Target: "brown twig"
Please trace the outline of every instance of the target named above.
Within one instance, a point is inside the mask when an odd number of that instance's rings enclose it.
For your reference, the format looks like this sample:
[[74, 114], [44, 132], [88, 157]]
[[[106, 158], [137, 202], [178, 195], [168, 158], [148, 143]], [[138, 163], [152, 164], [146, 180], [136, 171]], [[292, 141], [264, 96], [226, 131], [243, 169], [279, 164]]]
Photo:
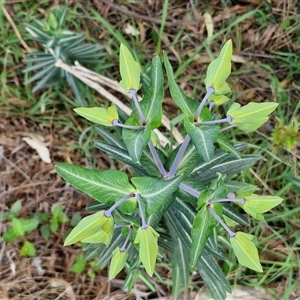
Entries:
[[26, 50], [26, 51], [30, 53], [32, 52], [28, 45], [26, 43], [23, 39], [18, 29], [8, 12], [4, 6], [3, 5], [2, 10], [3, 12], [8, 21], [11, 25], [17, 37], [23, 46]]

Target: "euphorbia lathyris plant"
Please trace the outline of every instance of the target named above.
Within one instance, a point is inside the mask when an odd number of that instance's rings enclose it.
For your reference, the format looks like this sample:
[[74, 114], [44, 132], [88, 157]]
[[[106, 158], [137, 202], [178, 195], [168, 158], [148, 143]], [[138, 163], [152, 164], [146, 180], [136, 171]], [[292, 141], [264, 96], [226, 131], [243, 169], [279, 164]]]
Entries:
[[[219, 56], [209, 65], [205, 82], [206, 94], [200, 103], [187, 96], [175, 82], [171, 65], [165, 53], [163, 59], [157, 56], [152, 59], [151, 84], [139, 103], [137, 93], [140, 87], [140, 67], [123, 44], [120, 49], [120, 71], [122, 79], [120, 83], [124, 90], [132, 95], [134, 108], [128, 119], [113, 105], [107, 108], [80, 108], [74, 109], [78, 114], [92, 122], [102, 126], [95, 128], [106, 142], [95, 141], [96, 147], [124, 163], [130, 165], [135, 175], [129, 176], [123, 172], [115, 170], [100, 171], [83, 168], [75, 165], [60, 163], [56, 165], [57, 172], [74, 187], [87, 194], [96, 201], [87, 206], [87, 210], [101, 210], [85, 218], [70, 232], [65, 241], [66, 246], [80, 241], [88, 244], [84, 247], [89, 251], [88, 257], [100, 255], [99, 263], [103, 268], [111, 258], [108, 278], [113, 279], [125, 266], [128, 275], [124, 285], [130, 291], [135, 282], [143, 272], [142, 264], [150, 277], [154, 274], [159, 246], [170, 251], [172, 264], [173, 298], [177, 300], [181, 287], [188, 290], [190, 272], [195, 268], [199, 270], [214, 299], [224, 299], [230, 288], [214, 257], [226, 259], [224, 253], [219, 249], [216, 241], [214, 228], [220, 225], [228, 232], [233, 250], [241, 264], [258, 272], [262, 271], [256, 247], [253, 241], [254, 236], [243, 232], [233, 232], [225, 222], [229, 218], [243, 225], [247, 225], [247, 220], [241, 213], [239, 207], [256, 219], [263, 220], [263, 214], [281, 202], [281, 198], [273, 196], [260, 196], [253, 194], [253, 186], [244, 183], [231, 181], [230, 176], [252, 165], [259, 157], [239, 153], [243, 146], [230, 144], [223, 132], [233, 127], [237, 127], [247, 133], [255, 130], [267, 120], [269, 114], [277, 108], [277, 103], [250, 103], [242, 108], [238, 103], [233, 103], [224, 119], [217, 119], [213, 112], [214, 106], [223, 104], [229, 100], [228, 95], [231, 91], [226, 81], [231, 71], [232, 42], [229, 40], [223, 47]], [[184, 124], [187, 134], [183, 142], [174, 149], [169, 145], [162, 147], [158, 143], [152, 130], [161, 126], [162, 104], [164, 97], [164, 79], [163, 64], [165, 69], [172, 98], [184, 114]]]

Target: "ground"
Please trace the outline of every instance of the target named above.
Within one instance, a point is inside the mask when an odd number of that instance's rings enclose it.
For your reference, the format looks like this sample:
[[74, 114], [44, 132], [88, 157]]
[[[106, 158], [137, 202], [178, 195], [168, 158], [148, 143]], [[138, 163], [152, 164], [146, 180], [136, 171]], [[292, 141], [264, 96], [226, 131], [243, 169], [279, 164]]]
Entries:
[[[141, 2], [123, 1], [94, 0], [85, 5], [78, 1], [69, 1], [69, 15], [68, 24], [71, 30], [81, 30], [92, 40], [105, 45], [111, 64], [105, 76], [118, 80], [117, 51], [119, 42], [118, 33], [122, 33], [139, 55], [141, 63], [148, 63], [156, 51], [166, 50], [176, 72], [177, 79], [183, 89], [193, 97], [203, 95], [202, 84], [210, 56], [218, 52], [222, 43], [231, 37], [234, 45], [233, 72], [230, 84], [234, 89], [233, 97], [243, 105], [251, 101], [275, 101], [280, 103], [279, 118], [288, 124], [292, 117], [299, 117], [300, 79], [299, 38], [300, 26], [299, 7], [290, 1], [262, 1], [258, 0], [232, 1], [169, 1], [161, 47], [157, 46], [163, 11], [162, 1], [150, 0]], [[59, 1], [43, 4], [32, 1], [13, 1], [7, 0], [4, 8], [7, 13], [2, 15], [3, 38], [0, 44], [1, 69], [0, 112], [0, 210], [5, 212], [19, 199], [23, 206], [17, 217], [27, 219], [37, 212], [49, 215], [57, 205], [62, 205], [64, 214], [70, 218], [76, 212], [86, 215], [85, 207], [92, 200], [71, 187], [55, 173], [54, 166], [57, 162], [72, 162], [82, 166], [92, 166], [102, 169], [115, 168], [117, 164], [92, 147], [94, 135], [85, 135], [84, 129], [87, 124], [75, 117], [71, 106], [62, 101], [61, 95], [50, 89], [32, 94], [29, 87], [23, 86], [24, 76], [20, 70], [25, 67], [23, 60], [28, 49], [21, 44], [21, 39], [25, 33], [23, 22], [29, 22], [34, 17], [40, 19], [44, 18], [46, 11], [57, 6]], [[39, 228], [10, 243], [1, 242], [0, 257], [0, 299], [138, 299], [140, 294], [128, 295], [122, 290], [123, 276], [109, 283], [107, 279], [107, 271], [94, 269], [89, 264], [80, 275], [69, 270], [82, 250], [78, 247], [63, 247], [63, 237], [70, 223], [60, 223], [58, 229], [45, 240], [41, 235]], [[253, 230], [260, 229], [261, 246], [261, 258], [270, 269], [265, 277], [251, 278], [239, 271], [230, 274], [233, 283], [252, 286], [257, 284], [266, 288], [275, 299], [297, 299], [300, 293], [299, 280], [299, 228], [299, 200], [298, 193], [283, 175], [298, 176], [299, 156], [297, 145], [289, 149], [270, 140], [270, 133], [277, 124], [274, 117], [266, 126], [249, 137], [233, 134], [232, 139], [248, 140], [250, 150], [263, 155], [263, 161], [249, 172], [241, 175], [246, 179], [252, 178], [265, 194], [277, 192], [286, 199], [286, 203], [277, 213], [283, 217], [271, 217], [262, 225], [251, 224]], [[51, 162], [47, 163], [23, 140], [28, 137], [39, 141], [49, 149]], [[37, 252], [33, 258], [22, 256], [20, 250], [25, 240], [34, 244]], [[178, 111], [167, 94], [164, 106], [165, 113], [169, 118], [177, 116]], [[211, 21], [214, 25], [215, 38], [207, 49], [201, 46], [209, 34]], [[170, 288], [161, 287], [164, 297], [150, 293], [150, 299], [170, 299]], [[39, 44], [33, 43], [26, 34], [24, 44], [35, 49]], [[1, 222], [0, 229], [2, 235], [10, 226], [10, 222]], [[140, 282], [139, 291], [148, 295], [149, 289]], [[103, 103], [107, 100], [97, 94], [94, 101]], [[188, 299], [198, 299], [193, 291]], [[106, 26], [95, 13], [111, 25]], [[71, 99], [73, 95], [68, 89], [65, 93]], [[164, 270], [164, 276], [172, 276]], [[90, 276], [91, 269], [96, 276]], [[120, 94], [114, 94], [124, 100]], [[277, 267], [272, 271], [272, 264]], [[28, 10], [28, 16], [23, 12]]]

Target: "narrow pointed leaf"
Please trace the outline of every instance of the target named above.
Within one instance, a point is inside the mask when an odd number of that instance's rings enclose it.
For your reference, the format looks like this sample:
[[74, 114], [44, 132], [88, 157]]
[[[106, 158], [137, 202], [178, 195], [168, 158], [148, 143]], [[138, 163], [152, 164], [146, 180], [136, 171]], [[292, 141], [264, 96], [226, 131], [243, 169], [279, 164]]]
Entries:
[[207, 90], [210, 86], [214, 88], [216, 94], [224, 94], [224, 89], [223, 91], [222, 86], [230, 74], [231, 72], [231, 68], [232, 46], [232, 41], [230, 40], [225, 43], [225, 44], [222, 48], [220, 55], [216, 59], [211, 62], [207, 70], [207, 75], [205, 81], [206, 88]]
[[125, 251], [120, 251], [120, 249], [118, 246], [112, 253], [112, 258], [109, 269], [109, 280], [111, 280], [115, 278], [116, 276], [125, 266], [128, 255], [129, 254]]
[[187, 96], [182, 90], [176, 83], [175, 81], [172, 67], [165, 52], [164, 53], [164, 65], [166, 70], [168, 81], [170, 92], [172, 97], [175, 102], [179, 107], [189, 118], [193, 119], [195, 113], [199, 105], [196, 101]]
[[216, 140], [216, 141], [219, 145], [220, 149], [224, 150], [226, 152], [232, 153], [234, 155], [238, 158], [241, 158], [241, 156], [240, 154], [234, 147], [230, 142], [227, 137], [223, 134], [219, 134]]
[[[190, 263], [192, 266], [196, 266], [209, 237], [213, 233], [213, 229], [218, 223], [216, 219], [211, 215], [205, 205], [197, 214], [194, 220], [191, 234], [192, 240], [190, 255]], [[222, 214], [222, 208], [221, 204], [217, 204], [212, 207], [217, 212], [218, 216]]]
[[124, 163], [129, 165], [140, 175], [148, 176], [151, 174], [148, 174], [146, 170], [142, 167], [141, 163], [137, 162], [133, 162], [127, 150], [121, 149], [121, 148], [98, 141], [94, 142], [95, 147], [108, 154], [112, 156], [116, 159]]
[[127, 93], [131, 89], [137, 90], [139, 89], [140, 81], [140, 66], [134, 59], [132, 55], [128, 49], [124, 44], [121, 44], [120, 49], [120, 72], [122, 80], [120, 84], [124, 89]]
[[[161, 123], [162, 115], [162, 103], [164, 99], [164, 78], [161, 59], [159, 56], [155, 56], [152, 60], [151, 67], [151, 83], [144, 96], [142, 100], [139, 102], [141, 109], [144, 113], [146, 120], [150, 120], [151, 128], [152, 129], [159, 127]], [[131, 116], [138, 120], [139, 118], [136, 108], [134, 108]]]
[[156, 260], [158, 252], [158, 246], [157, 242], [159, 234], [150, 226], [146, 227], [148, 228], [142, 229], [144, 228], [139, 228], [134, 242], [136, 244], [138, 244], [139, 250], [139, 256], [142, 263], [145, 268], [145, 269], [149, 276], [152, 276], [155, 268]]
[[79, 190], [85, 193], [94, 199], [107, 204], [112, 205], [118, 200], [124, 196], [133, 193], [135, 190], [133, 186], [128, 182], [128, 178], [126, 174], [120, 171], [112, 170], [102, 171], [87, 169], [79, 166], [63, 163], [58, 163], [56, 166], [56, 170], [58, 174], [73, 186]]

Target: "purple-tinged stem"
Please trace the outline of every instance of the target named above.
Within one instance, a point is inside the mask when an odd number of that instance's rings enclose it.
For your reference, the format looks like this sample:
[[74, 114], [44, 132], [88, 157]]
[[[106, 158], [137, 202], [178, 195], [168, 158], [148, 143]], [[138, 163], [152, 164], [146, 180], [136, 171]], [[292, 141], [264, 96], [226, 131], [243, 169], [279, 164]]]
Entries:
[[146, 120], [144, 115], [141, 109], [137, 96], [137, 91], [134, 89], [130, 89], [129, 91], [132, 96], [135, 106], [137, 109], [140, 119], [141, 123], [144, 124], [146, 123]]
[[184, 191], [193, 196], [197, 198], [199, 198], [200, 194], [199, 192], [194, 189], [183, 183], [180, 183], [179, 187]]
[[128, 129], [137, 130], [143, 130], [146, 128], [143, 126], [136, 126], [123, 124], [121, 123], [117, 120], [113, 120], [112, 125], [115, 126], [124, 128]]
[[175, 176], [176, 172], [184, 154], [188, 145], [190, 141], [190, 139], [189, 135], [186, 135], [184, 140], [181, 145], [178, 152], [177, 153], [175, 158], [169, 171], [167, 175], [170, 179], [171, 178]]
[[130, 227], [130, 230], [123, 245], [122, 246], [119, 251], [121, 252], [125, 252], [126, 251], [126, 247], [130, 238], [131, 235], [133, 231], [132, 227]]
[[225, 223], [210, 206], [210, 205], [207, 206], [208, 210], [211, 214], [219, 223], [227, 232], [229, 235], [231, 239], [233, 237], [237, 234], [232, 231], [231, 230]]
[[161, 175], [164, 177], [167, 175], [167, 172], [164, 167], [162, 163], [154, 146], [151, 140], [150, 140], [148, 144], [148, 146], [150, 150], [151, 154], [158, 169]]
[[194, 116], [195, 119], [197, 120], [199, 117], [206, 102], [210, 95], [214, 93], [214, 91], [215, 91], [213, 87], [209, 87], [208, 89], [207, 87], [207, 92], [203, 99], [202, 100]]
[[136, 198], [138, 202], [139, 207], [140, 215], [142, 221], [142, 225], [141, 227], [142, 229], [146, 229], [148, 226], [145, 219], [143, 208], [143, 206], [140, 194], [138, 193], [136, 193]]
[[234, 128], [238, 126], [236, 125], [232, 125], [228, 126], [224, 128], [221, 129], [220, 132], [223, 132], [232, 128]]
[[224, 119], [214, 120], [209, 121], [201, 122], [194, 123], [194, 125], [198, 127], [199, 126], [208, 125], [212, 125], [222, 123], [230, 122], [233, 119], [229, 116], [225, 118]]
[[128, 194], [130, 195], [127, 195], [123, 197], [119, 200], [112, 206], [107, 210], [104, 213], [105, 216], [109, 218], [110, 216], [111, 218], [111, 215], [114, 209], [115, 209], [124, 202], [129, 199], [134, 197], [136, 195], [132, 194]]
[[212, 100], [210, 103], [209, 101], [209, 110], [210, 112], [215, 104]]
[[209, 200], [209, 203], [213, 204], [212, 203], [229, 202], [232, 202], [245, 204], [245, 199], [231, 198], [219, 198], [221, 199], [217, 199]]

